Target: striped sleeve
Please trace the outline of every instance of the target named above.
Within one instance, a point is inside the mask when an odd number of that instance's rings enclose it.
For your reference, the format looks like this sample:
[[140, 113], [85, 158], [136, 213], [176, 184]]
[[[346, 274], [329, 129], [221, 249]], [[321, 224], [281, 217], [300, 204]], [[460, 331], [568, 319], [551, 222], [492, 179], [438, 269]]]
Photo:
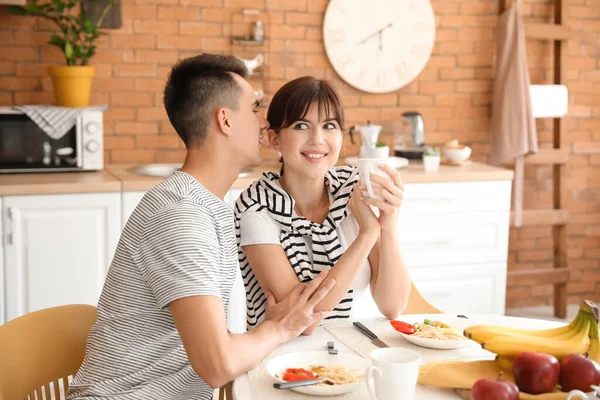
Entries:
[[159, 308], [166, 308], [172, 301], [189, 296], [206, 295], [221, 297], [218, 281], [219, 258], [219, 242], [214, 223], [208, 210], [193, 202], [185, 200], [170, 205], [160, 210], [149, 219], [143, 231], [138, 252], [138, 263], [140, 272], [154, 293]]

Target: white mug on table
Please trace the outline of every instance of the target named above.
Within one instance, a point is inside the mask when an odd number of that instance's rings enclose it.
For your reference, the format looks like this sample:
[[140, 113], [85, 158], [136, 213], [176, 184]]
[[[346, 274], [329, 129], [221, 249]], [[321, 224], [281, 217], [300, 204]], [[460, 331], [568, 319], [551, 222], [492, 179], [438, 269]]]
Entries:
[[376, 198], [380, 200], [384, 199], [379, 195], [374, 194], [373, 189], [382, 186], [377, 183], [371, 181], [370, 174], [374, 174], [382, 176], [390, 180], [390, 177], [384, 170], [380, 169], [379, 164], [385, 164], [393, 168], [394, 168], [393, 158], [358, 158], [358, 164], [360, 181], [361, 185], [366, 186], [366, 192], [364, 195], [371, 198]]
[[375, 400], [414, 400], [416, 388], [421, 360], [420, 354], [414, 351], [408, 349], [394, 348], [381, 348], [371, 352], [372, 365], [367, 368], [365, 376], [365, 381], [371, 397]]

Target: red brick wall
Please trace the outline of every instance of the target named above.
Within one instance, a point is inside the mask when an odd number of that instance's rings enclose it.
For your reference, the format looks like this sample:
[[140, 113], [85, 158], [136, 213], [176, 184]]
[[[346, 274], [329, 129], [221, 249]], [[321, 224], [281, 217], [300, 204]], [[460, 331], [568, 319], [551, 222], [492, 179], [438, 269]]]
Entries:
[[[389, 142], [401, 125], [400, 114], [408, 110], [419, 110], [424, 116], [427, 142], [437, 145], [454, 138], [471, 146], [474, 160], [486, 161], [489, 153], [490, 99], [494, 69], [495, 28], [498, 9], [497, 1], [479, 0], [432, 0], [437, 22], [436, 45], [427, 67], [413, 83], [395, 93], [378, 95], [365, 94], [343, 83], [332, 69], [326, 57], [322, 41], [322, 19], [328, 0], [123, 0], [123, 28], [103, 38], [93, 62], [97, 69], [92, 102], [109, 104], [106, 116], [106, 162], [178, 162], [183, 160], [183, 149], [167, 120], [161, 104], [161, 90], [170, 67], [176, 59], [204, 52], [233, 53], [249, 59], [260, 51], [266, 56], [265, 77], [251, 80], [257, 89], [263, 87], [269, 97], [287, 80], [307, 74], [330, 78], [341, 91], [350, 123], [379, 122], [385, 126], [384, 140]], [[571, 157], [568, 166], [569, 210], [571, 214], [568, 254], [572, 280], [569, 286], [569, 300], [574, 303], [585, 297], [600, 298], [600, 3], [596, 0], [569, 0], [569, 26], [574, 36], [568, 47], [568, 60], [570, 99], [569, 136]], [[52, 91], [45, 66], [63, 61], [58, 50], [45, 44], [53, 27], [44, 20], [9, 16], [5, 6], [0, 6], [0, 105], [52, 102]], [[509, 270], [552, 267], [551, 229], [544, 227], [511, 228]], [[552, 199], [551, 167], [526, 166], [525, 208], [550, 208]], [[528, 51], [532, 83], [551, 83], [552, 48], [549, 42], [528, 40]], [[263, 47], [232, 46], [229, 35], [250, 34], [250, 24], [238, 12], [244, 7], [261, 8], [267, 40]], [[509, 287], [506, 306], [551, 304], [552, 286], [540, 284], [529, 287]], [[553, 11], [553, 0], [524, 0], [523, 10], [528, 21], [549, 22]], [[540, 146], [551, 146], [551, 121], [538, 121]], [[343, 156], [354, 154], [358, 148], [347, 144]], [[272, 157], [273, 153], [265, 150], [265, 156]]]

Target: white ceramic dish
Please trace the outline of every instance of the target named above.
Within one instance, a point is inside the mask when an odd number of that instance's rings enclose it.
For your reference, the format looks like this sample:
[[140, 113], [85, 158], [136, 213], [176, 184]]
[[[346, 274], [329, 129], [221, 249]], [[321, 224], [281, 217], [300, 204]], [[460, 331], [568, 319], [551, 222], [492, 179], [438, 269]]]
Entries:
[[410, 335], [395, 331], [400, 335], [404, 337], [409, 342], [422, 347], [433, 349], [447, 350], [463, 348], [472, 345], [473, 342], [465, 338], [464, 340], [441, 340], [425, 338], [418, 337]]
[[[283, 383], [282, 374], [287, 368], [308, 368], [312, 365], [332, 366], [337, 365], [345, 367], [351, 370], [356, 370], [360, 376], [364, 376], [366, 368], [370, 365], [370, 361], [354, 354], [341, 352], [335, 355], [332, 355], [325, 351], [309, 351], [303, 352], [288, 353], [278, 356], [269, 361], [266, 366], [267, 371], [275, 381]], [[345, 385], [314, 385], [281, 390], [293, 390], [300, 393], [315, 396], [330, 396], [339, 395], [351, 392], [364, 384], [364, 379], [356, 383]]]
[[[409, 160], [405, 158], [399, 157], [389, 157], [390, 160], [395, 169], [398, 169], [403, 168], [409, 165]], [[358, 163], [358, 158], [360, 157], [353, 156], [345, 158], [345, 162], [349, 165], [357, 165]]]
[[467, 160], [470, 156], [472, 151], [470, 147], [466, 146], [462, 148], [451, 148], [445, 147], [442, 149], [443, 155], [446, 159], [453, 163], [459, 164]]

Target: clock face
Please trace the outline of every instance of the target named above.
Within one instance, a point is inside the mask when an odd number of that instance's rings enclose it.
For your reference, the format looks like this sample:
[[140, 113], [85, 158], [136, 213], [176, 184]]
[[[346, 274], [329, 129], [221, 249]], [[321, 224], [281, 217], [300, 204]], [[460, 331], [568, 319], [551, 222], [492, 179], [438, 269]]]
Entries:
[[372, 93], [382, 93], [394, 91], [406, 85], [419, 75], [429, 59], [435, 42], [435, 16], [429, 0], [331, 0], [325, 14], [323, 31], [326, 53], [336, 72], [347, 82], [358, 89]]

